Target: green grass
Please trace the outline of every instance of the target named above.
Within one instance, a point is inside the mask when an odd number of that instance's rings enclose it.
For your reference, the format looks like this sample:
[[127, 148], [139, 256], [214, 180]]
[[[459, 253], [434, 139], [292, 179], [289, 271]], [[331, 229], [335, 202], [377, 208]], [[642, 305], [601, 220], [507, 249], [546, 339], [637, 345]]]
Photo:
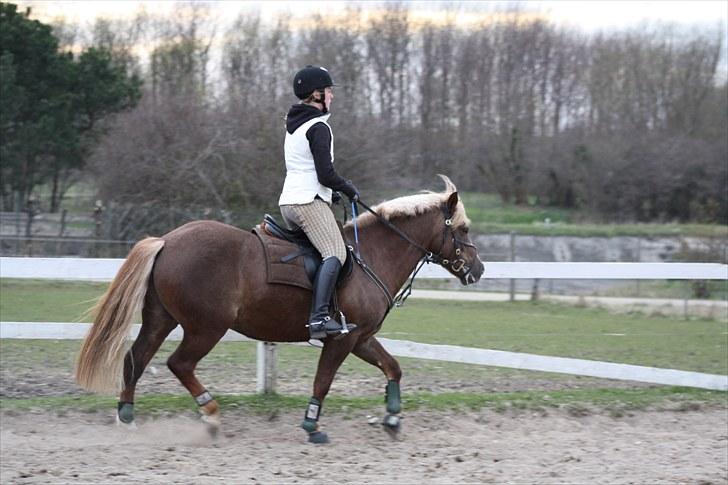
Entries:
[[478, 234], [515, 233], [525, 235], [594, 237], [638, 236], [645, 237], [672, 237], [683, 236], [728, 238], [728, 226], [717, 224], [608, 224], [583, 222], [591, 220], [590, 216], [576, 210], [532, 205], [518, 206], [511, 204], [504, 204], [496, 194], [490, 194], [469, 192], [462, 194], [467, 213], [472, 222], [472, 230]]
[[[723, 374], [728, 374], [728, 322], [676, 319], [638, 315], [613, 315], [601, 310], [532, 302], [495, 303], [410, 300], [406, 306], [391, 312], [379, 335], [388, 338], [627, 363]], [[578, 413], [585, 406], [597, 406], [617, 415], [629, 409], [649, 407], [688, 409], [704, 405], [726, 405], [726, 393], [667, 387], [611, 388], [607, 381], [583, 377], [399, 357], [403, 373], [403, 402], [406, 410], [425, 409], [430, 410], [491, 408], [496, 410], [565, 407]], [[0, 280], [0, 313], [5, 321], [71, 321], [83, 312], [88, 303], [104, 291], [106, 284], [4, 280]], [[220, 342], [197, 368], [225, 408], [265, 414], [285, 410], [299, 410], [309, 397], [299, 392], [269, 396], [224, 394], [228, 383], [247, 378], [245, 389], [251, 389], [256, 367], [256, 345], [251, 342]], [[53, 393], [76, 392], [69, 378], [81, 341], [21, 340], [0, 340], [0, 368], [19, 370], [20, 381], [40, 374], [42, 382], [54, 383]], [[0, 408], [7, 411], [34, 408], [53, 410], [72, 409], [91, 412], [115, 407], [115, 398], [86, 394], [0, 400]], [[279, 385], [295, 383], [294, 388], [305, 388], [314, 378], [319, 351], [308, 347], [284, 345], [278, 346]], [[333, 392], [327, 400], [327, 412], [382, 408], [382, 388], [375, 384], [350, 392]], [[178, 395], [138, 393], [138, 413], [195, 412], [194, 403], [180, 385]], [[340, 368], [333, 386], [366, 378], [375, 383], [383, 379], [378, 369], [352, 356]], [[150, 364], [166, 374], [165, 361], [179, 343], [166, 342]], [[480, 392], [481, 387], [507, 389], [511, 383], [521, 392]], [[551, 391], [532, 390], [544, 385]]]
[[385, 337], [431, 343], [448, 344], [545, 355], [558, 356], [728, 374], [728, 322], [701, 320], [686, 321], [678, 318], [653, 317], [637, 314], [615, 316], [603, 310], [574, 307], [548, 303], [516, 302], [460, 302], [456, 304], [425, 300], [417, 300], [391, 314], [379, 335]]
[[69, 282], [50, 280], [30, 280], [0, 279], [0, 321], [42, 321], [73, 322], [80, 321], [84, 313], [93, 306], [97, 298], [101, 296], [107, 287], [109, 283]]
[[487, 220], [473, 220], [472, 231], [477, 234], [500, 234], [513, 232], [520, 235], [549, 236], [598, 237], [608, 238], [613, 237], [682, 237], [723, 238], [728, 237], [728, 230], [726, 226], [702, 224], [578, 224], [533, 222], [528, 224], [510, 223], [494, 223]]
[[[545, 391], [530, 391], [503, 393], [409, 393], [402, 396], [404, 412], [420, 410], [438, 411], [494, 409], [500, 411], [511, 409], [537, 409], [562, 408], [579, 413], [589, 406], [607, 410], [616, 415], [625, 411], [651, 408], [664, 409], [691, 410], [704, 406], [726, 406], [728, 395], [724, 392], [675, 387], [661, 387], [640, 389], [589, 389]], [[83, 412], [105, 411], [115, 406], [117, 398], [89, 395], [42, 397], [22, 399], [0, 399], [0, 410], [16, 412], [32, 409], [55, 411], [67, 409]], [[215, 396], [224, 410], [239, 409], [247, 414], [268, 415], [274, 413], [299, 410], [309, 398], [305, 395], [249, 394], [245, 395], [221, 395]], [[139, 415], [157, 415], [167, 413], [196, 412], [196, 404], [186, 395], [140, 395], [134, 404]], [[351, 413], [357, 411], [380, 411], [383, 406], [381, 397], [348, 397], [332, 396], [326, 399], [326, 413]]]
[[[683, 299], [687, 297], [691, 299], [697, 298], [695, 291], [695, 282], [676, 280], [642, 280], [639, 284], [639, 292], [637, 292], [637, 284], [633, 281], [621, 286], [606, 288], [598, 291], [599, 296], [628, 297], [653, 298], [664, 298]], [[708, 294], [707, 296], [701, 296], [701, 299], [724, 301], [728, 300], [728, 281], [709, 280], [705, 282]]]
[[[378, 335], [382, 337], [436, 344], [444, 344], [596, 360], [724, 374], [728, 374], [728, 321], [658, 317], [639, 314], [615, 315], [600, 309], [591, 309], [541, 302], [448, 302], [429, 300], [409, 300], [406, 306], [392, 311]], [[0, 319], [7, 321], [75, 321], [106, 286], [102, 284], [4, 280], [0, 281]], [[282, 346], [282, 361], [285, 365], [286, 353], [291, 352], [293, 362], [301, 357], [295, 353], [309, 350]], [[240, 360], [238, 355], [230, 355], [229, 360]]]
[[518, 206], [510, 204], [504, 204], [496, 194], [476, 193], [469, 192], [462, 194], [463, 202], [470, 220], [501, 224], [531, 224], [535, 222], [542, 222], [548, 218], [553, 223], [569, 223], [576, 214], [574, 210], [546, 207], [530, 206]]

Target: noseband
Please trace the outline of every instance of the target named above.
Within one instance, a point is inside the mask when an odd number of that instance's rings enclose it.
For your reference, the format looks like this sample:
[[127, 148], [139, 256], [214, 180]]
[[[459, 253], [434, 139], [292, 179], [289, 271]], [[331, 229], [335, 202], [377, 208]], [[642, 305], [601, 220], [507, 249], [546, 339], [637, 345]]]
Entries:
[[[450, 214], [445, 203], [440, 207], [445, 219], [445, 224], [440, 249], [436, 254], [414, 241], [406, 234], [360, 200], [357, 200], [358, 204], [371, 213], [383, 224], [409, 243], [421, 251], [423, 255], [408, 284], [400, 292], [397, 296], [393, 298], [387, 288], [370, 268], [359, 257], [355, 257], [356, 261], [362, 268], [375, 282], [386, 295], [390, 306], [401, 306], [411, 293], [412, 285], [417, 274], [425, 263], [435, 263], [456, 273], [462, 272], [462, 279], [467, 280], [473, 268], [467, 265], [465, 260], [461, 256], [463, 247], [470, 247], [477, 250], [475, 245], [457, 238], [452, 227], [453, 223], [452, 219], [454, 214]], [[451, 260], [442, 255], [442, 250], [444, 249], [448, 233], [452, 239], [456, 258]]]
[[[436, 255], [430, 252], [425, 251], [425, 261], [439, 264], [445, 268], [450, 269], [455, 273], [463, 272], [462, 277], [465, 278], [471, 273], [472, 267], [467, 266], [465, 261], [461, 256], [463, 247], [470, 247], [478, 251], [475, 245], [457, 238], [452, 227], [452, 215], [448, 213], [447, 207], [444, 204], [441, 208], [445, 218], [445, 228], [443, 231], [440, 249]], [[452, 261], [442, 256], [442, 252], [446, 242], [448, 231], [452, 239], [453, 245], [455, 249], [455, 257]], [[416, 245], [422, 249], [419, 245]]]

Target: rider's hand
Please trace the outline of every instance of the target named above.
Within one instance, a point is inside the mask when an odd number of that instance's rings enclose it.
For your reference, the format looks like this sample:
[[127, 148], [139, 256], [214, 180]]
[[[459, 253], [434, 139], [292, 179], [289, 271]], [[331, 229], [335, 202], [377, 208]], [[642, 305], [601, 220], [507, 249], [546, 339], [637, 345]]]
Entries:
[[338, 191], [333, 191], [332, 194], [332, 204], [337, 204], [341, 201], [342, 197], [341, 193]]
[[348, 185], [345, 191], [346, 194], [350, 202], [355, 202], [359, 200], [359, 192], [355, 186], [349, 181]]

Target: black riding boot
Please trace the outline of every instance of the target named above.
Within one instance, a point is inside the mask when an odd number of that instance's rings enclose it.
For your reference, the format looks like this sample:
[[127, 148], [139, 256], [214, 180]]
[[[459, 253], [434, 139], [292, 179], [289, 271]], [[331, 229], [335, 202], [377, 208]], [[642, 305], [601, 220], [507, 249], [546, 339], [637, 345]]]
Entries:
[[341, 333], [343, 329], [341, 324], [329, 316], [329, 306], [341, 267], [341, 264], [336, 257], [329, 257], [323, 261], [317, 271], [313, 286], [313, 300], [312, 311], [308, 325], [311, 339], [322, 339], [330, 335], [337, 335]]

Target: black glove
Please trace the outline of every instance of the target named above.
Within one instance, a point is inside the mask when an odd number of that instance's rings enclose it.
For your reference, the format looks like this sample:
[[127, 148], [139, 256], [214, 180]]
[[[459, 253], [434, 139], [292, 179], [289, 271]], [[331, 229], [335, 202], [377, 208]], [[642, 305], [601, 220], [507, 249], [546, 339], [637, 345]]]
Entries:
[[332, 191], [332, 204], [337, 204], [341, 201], [342, 197], [341, 193], [338, 191]]
[[343, 191], [344, 191], [350, 202], [355, 202], [359, 200], [359, 192], [355, 186], [350, 182], [352, 181], [348, 181], [347, 186]]

